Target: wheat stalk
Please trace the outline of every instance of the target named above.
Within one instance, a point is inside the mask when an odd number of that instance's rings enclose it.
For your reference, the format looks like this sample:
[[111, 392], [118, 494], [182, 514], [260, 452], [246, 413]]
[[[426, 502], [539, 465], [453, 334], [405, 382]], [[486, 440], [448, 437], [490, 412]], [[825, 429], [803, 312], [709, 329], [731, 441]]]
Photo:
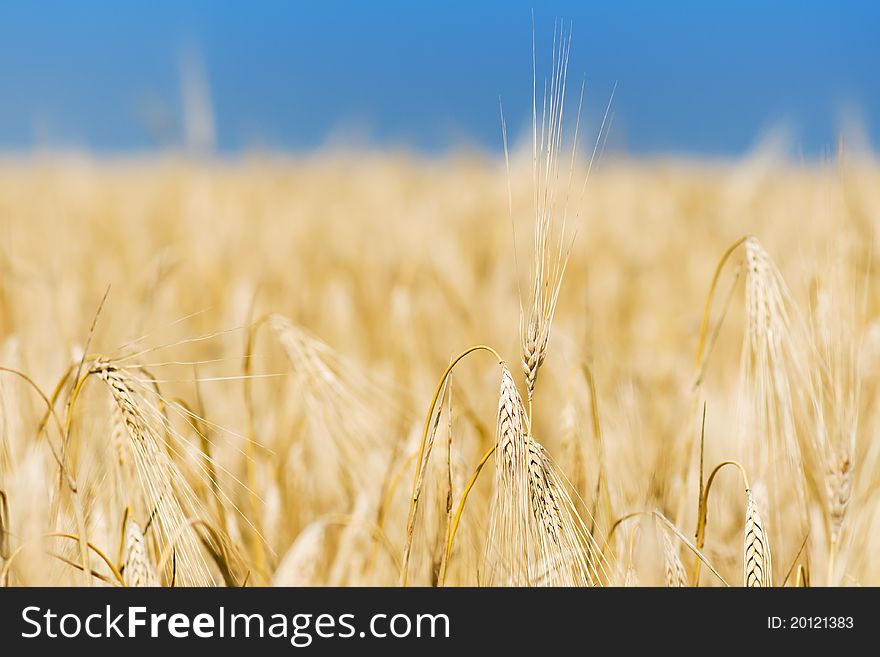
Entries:
[[525, 414], [521, 398], [515, 384], [511, 373], [506, 365], [502, 365], [502, 373], [497, 418], [497, 435], [496, 464], [504, 482], [512, 482], [517, 474], [517, 468], [525, 449]]

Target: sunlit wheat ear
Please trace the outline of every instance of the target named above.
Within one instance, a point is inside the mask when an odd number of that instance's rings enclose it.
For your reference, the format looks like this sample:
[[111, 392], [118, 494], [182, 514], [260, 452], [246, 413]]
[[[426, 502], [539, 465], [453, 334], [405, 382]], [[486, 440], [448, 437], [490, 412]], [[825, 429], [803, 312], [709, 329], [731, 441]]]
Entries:
[[164, 446], [165, 420], [153, 401], [143, 392], [143, 385], [128, 371], [102, 359], [92, 362], [88, 370], [107, 385], [119, 416], [114, 422], [120, 422], [128, 441], [119, 446], [125, 456], [118, 457], [121, 462], [129, 458], [137, 475], [139, 491], [129, 491], [132, 506], [153, 518], [152, 524], [160, 552], [174, 550], [175, 585], [188, 586], [205, 586], [215, 583], [199, 546], [198, 538], [189, 521], [191, 516], [196, 516], [201, 505], [186, 479], [170, 458]]
[[748, 498], [744, 534], [744, 555], [743, 559], [744, 575], [744, 587], [767, 587], [772, 586], [772, 568], [771, 553], [768, 536], [752, 492], [748, 491]]
[[853, 476], [850, 458], [845, 453], [833, 454], [830, 460], [826, 481], [827, 485], [827, 493], [829, 501], [829, 524], [830, 536], [832, 544], [837, 544], [851, 494]]
[[550, 330], [550, 319], [545, 320], [543, 316], [539, 317], [531, 316], [528, 322], [522, 345], [523, 353], [521, 365], [525, 378], [528, 397], [532, 399], [536, 385], [539, 370], [546, 356]]
[[793, 402], [802, 369], [794, 351], [795, 329], [789, 315], [789, 308], [792, 304], [783, 279], [767, 253], [754, 237], [749, 237], [745, 243], [747, 273], [746, 278], [746, 324], [742, 360], [746, 386], [754, 398], [754, 417], [759, 435], [770, 441], [769, 450], [761, 449], [754, 457], [762, 462], [755, 464], [764, 467], [770, 461], [783, 457], [790, 463], [800, 463], [800, 451], [795, 431]]
[[551, 465], [541, 445], [530, 436], [527, 442], [528, 473], [529, 491], [533, 514], [543, 534], [549, 538], [553, 545], [559, 546], [561, 541], [562, 521], [556, 487], [551, 481], [552, 477]]
[[532, 558], [530, 551], [531, 502], [528, 490], [526, 455], [527, 449], [524, 422], [525, 414], [520, 396], [507, 365], [502, 365], [502, 372], [497, 416], [495, 460], [496, 470], [496, 487], [487, 552], [487, 583], [499, 585], [510, 583], [523, 585], [529, 582], [530, 562]]
[[521, 463], [525, 450], [524, 419], [525, 415], [521, 399], [510, 371], [506, 366], [502, 366], [502, 378], [499, 399], [497, 423], [497, 434], [496, 463], [501, 481], [511, 485], [518, 474], [517, 467]]
[[[560, 157], [563, 145], [564, 108], [570, 40], [570, 36], [560, 30], [554, 47], [549, 84], [546, 88], [540, 116], [537, 107], [537, 82], [534, 89], [533, 118], [533, 185], [535, 218], [532, 267], [528, 310], [520, 309], [521, 366], [525, 377], [528, 401], [532, 400], [539, 372], [546, 356], [553, 318], [568, 255], [565, 232], [565, 217], [567, 198], [556, 198], [560, 185]], [[576, 146], [576, 136], [572, 154]]]
[[147, 543], [139, 525], [130, 518], [126, 521], [125, 544], [125, 556], [123, 573], [126, 586], [131, 587], [159, 587], [159, 580], [154, 566], [149, 554]]
[[324, 565], [324, 556], [326, 548], [326, 537], [327, 523], [322, 519], [318, 519], [306, 527], [299, 535], [285, 554], [272, 579], [272, 586], [300, 587], [305, 586], [315, 586], [322, 583], [322, 573]]
[[605, 559], [581, 517], [569, 491], [570, 485], [541, 444], [531, 436], [527, 438], [527, 446], [529, 494], [532, 502], [532, 518], [535, 522], [534, 530], [544, 572], [539, 572], [549, 585], [574, 586], [601, 586], [608, 580]]
[[679, 554], [676, 544], [672, 540], [666, 528], [660, 527], [663, 543], [664, 569], [665, 581], [667, 587], [685, 587], [689, 586], [686, 572], [681, 560]]

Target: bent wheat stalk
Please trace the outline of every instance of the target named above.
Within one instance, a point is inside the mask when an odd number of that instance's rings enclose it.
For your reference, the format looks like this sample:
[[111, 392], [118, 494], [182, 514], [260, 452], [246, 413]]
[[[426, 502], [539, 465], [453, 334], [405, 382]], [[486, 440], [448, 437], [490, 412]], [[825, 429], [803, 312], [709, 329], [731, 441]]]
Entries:
[[159, 580], [152, 562], [149, 556], [145, 537], [138, 523], [129, 517], [126, 522], [125, 558], [123, 571], [126, 587], [159, 587]]
[[437, 403], [449, 377], [456, 365], [469, 355], [478, 351], [485, 351], [494, 356], [499, 364], [503, 366], [504, 361], [495, 349], [485, 345], [477, 345], [464, 351], [451, 361], [442, 375], [436, 387], [426, 416], [417, 458], [406, 528], [406, 536], [401, 565], [399, 581], [401, 586], [406, 586], [408, 582], [409, 561], [411, 553], [415, 521], [418, 504], [418, 492], [419, 484], [425, 464], [430, 455], [429, 451], [426, 455], [426, 446], [431, 425]]

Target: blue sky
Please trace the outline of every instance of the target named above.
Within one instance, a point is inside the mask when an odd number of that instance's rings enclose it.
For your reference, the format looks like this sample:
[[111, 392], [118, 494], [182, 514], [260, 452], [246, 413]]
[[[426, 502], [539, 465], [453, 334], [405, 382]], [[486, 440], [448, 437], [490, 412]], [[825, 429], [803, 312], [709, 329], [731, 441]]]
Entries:
[[433, 153], [470, 145], [492, 150], [500, 148], [498, 97], [502, 96], [511, 132], [526, 126], [531, 108], [531, 11], [534, 6], [539, 67], [548, 58], [555, 17], [573, 23], [570, 78], [586, 80], [587, 121], [594, 124], [617, 81], [610, 145], [629, 154], [681, 153], [734, 155], [747, 151], [764, 132], [783, 123], [790, 129], [793, 150], [815, 155], [834, 148], [842, 115], [859, 115], [870, 135], [880, 135], [880, 5], [872, 2], [641, 1], [623, 2], [479, 2], [355, 1], [287, 2], [98, 2], [94, 0], [25, 2], [4, 0], [0, 5], [0, 150], [25, 150], [34, 146], [83, 147], [99, 151], [141, 150], [180, 140], [182, 53], [199, 52], [210, 88], [219, 149], [233, 152], [256, 147], [303, 150], [331, 143], [408, 147]]

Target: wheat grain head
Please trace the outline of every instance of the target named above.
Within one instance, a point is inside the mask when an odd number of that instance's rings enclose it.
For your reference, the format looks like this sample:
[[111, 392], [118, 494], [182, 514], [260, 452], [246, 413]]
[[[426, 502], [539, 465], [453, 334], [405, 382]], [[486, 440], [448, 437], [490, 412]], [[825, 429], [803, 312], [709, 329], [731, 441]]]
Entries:
[[772, 586], [772, 568], [771, 553], [768, 535], [759, 511], [757, 502], [749, 489], [748, 494], [744, 533], [743, 561], [744, 575], [744, 587], [767, 587]]

